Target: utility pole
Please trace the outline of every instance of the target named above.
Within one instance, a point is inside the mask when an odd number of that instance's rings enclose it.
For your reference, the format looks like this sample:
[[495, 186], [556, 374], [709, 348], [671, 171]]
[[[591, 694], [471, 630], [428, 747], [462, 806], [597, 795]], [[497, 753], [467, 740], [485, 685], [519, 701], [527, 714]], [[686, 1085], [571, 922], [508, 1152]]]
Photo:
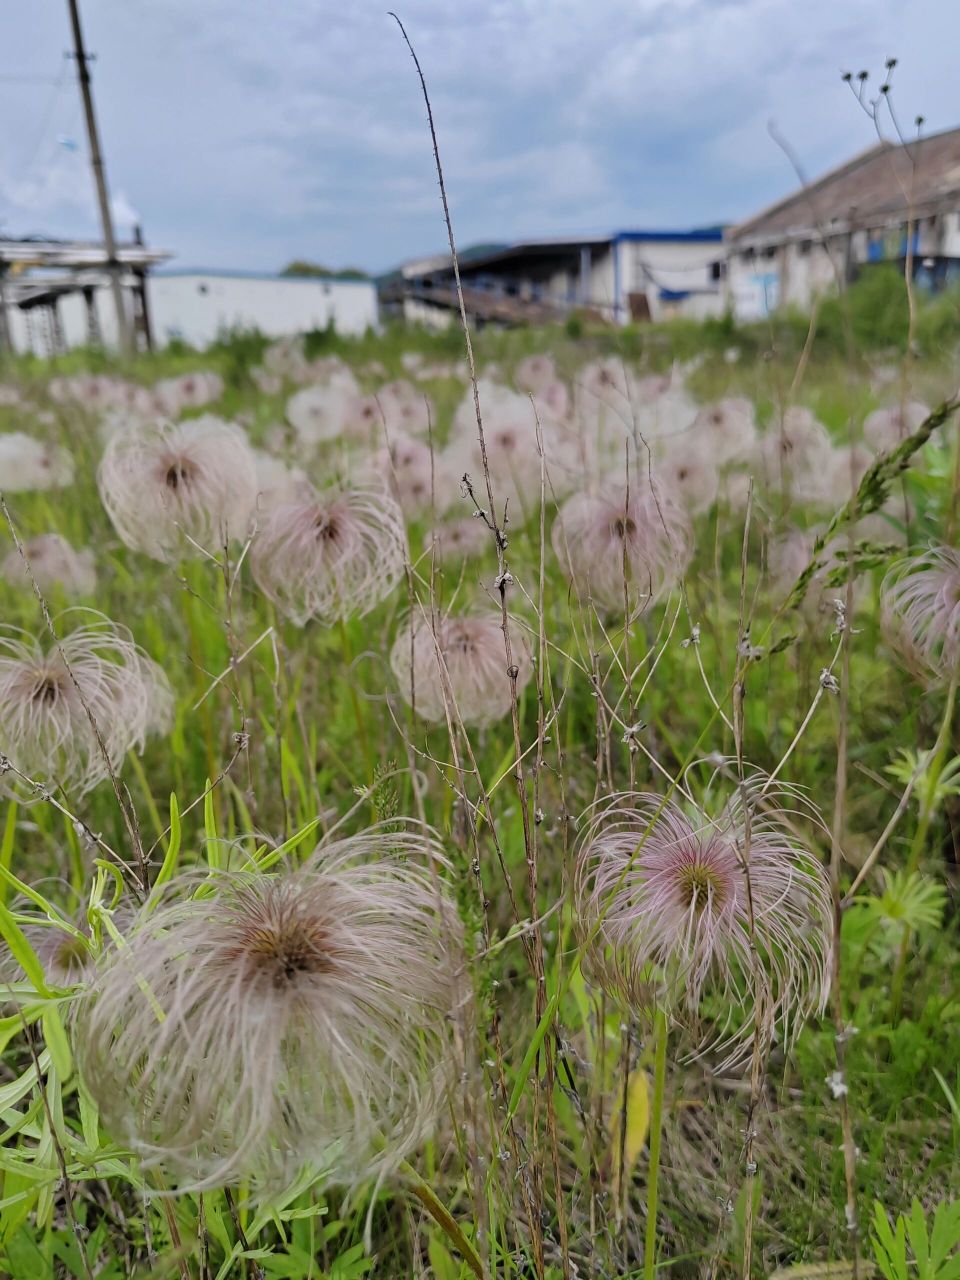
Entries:
[[120, 265], [117, 259], [116, 245], [104, 167], [93, 101], [87, 54], [84, 46], [77, 0], [68, 0], [73, 39], [92, 167], [98, 202], [111, 289], [116, 313], [120, 351], [125, 354], [132, 351], [128, 321], [124, 306]]

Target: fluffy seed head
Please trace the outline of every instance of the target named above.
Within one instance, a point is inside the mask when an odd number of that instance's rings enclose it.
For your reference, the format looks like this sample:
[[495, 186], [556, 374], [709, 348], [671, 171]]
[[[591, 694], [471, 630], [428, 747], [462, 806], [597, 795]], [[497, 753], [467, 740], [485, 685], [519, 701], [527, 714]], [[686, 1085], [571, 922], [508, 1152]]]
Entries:
[[359, 389], [351, 373], [337, 374], [318, 385], [310, 385], [295, 393], [287, 402], [286, 413], [287, 419], [296, 432], [301, 444], [308, 449], [340, 437], [346, 432], [355, 406], [360, 397]]
[[894, 448], [910, 435], [915, 432], [930, 413], [929, 407], [921, 402], [915, 401], [906, 401], [905, 403], [875, 410], [866, 417], [863, 424], [864, 439], [877, 451], [887, 451]]
[[404, 513], [408, 518], [415, 519], [429, 511], [432, 505], [441, 512], [447, 508], [457, 493], [456, 481], [445, 456], [434, 454], [427, 443], [402, 434], [390, 436], [390, 445], [378, 451], [373, 460], [374, 473], [387, 480]]
[[32, 576], [43, 593], [48, 595], [59, 588], [68, 596], [92, 595], [96, 585], [96, 573], [93, 553], [88, 548], [77, 552], [61, 534], [47, 533], [28, 540], [23, 544], [23, 554], [15, 547], [0, 561], [0, 574], [11, 585], [30, 588]]
[[660, 1003], [677, 1022], [697, 1020], [705, 993], [718, 993], [731, 1021], [718, 1028], [710, 1042], [736, 1060], [746, 1049], [755, 1014], [750, 912], [745, 866], [748, 860], [755, 940], [767, 995], [767, 1017], [780, 1023], [785, 1039], [805, 1015], [822, 1010], [828, 994], [830, 939], [830, 896], [825, 871], [783, 823], [784, 792], [763, 794], [755, 782], [714, 818], [646, 793], [616, 794], [591, 813], [579, 846], [575, 880], [582, 938], [597, 981], [636, 1011]]
[[215, 554], [228, 540], [245, 538], [249, 530], [258, 492], [256, 460], [242, 428], [209, 415], [177, 423], [156, 421], [131, 427], [114, 435], [107, 444], [98, 472], [98, 483], [102, 500], [121, 539], [128, 546], [165, 562], [182, 555], [197, 554], [192, 542]]
[[950, 675], [960, 661], [960, 551], [952, 547], [936, 546], [921, 553], [904, 558], [892, 567], [884, 580], [881, 590], [881, 615], [885, 631], [895, 646], [901, 649], [908, 660], [938, 675]]
[[758, 459], [767, 484], [771, 489], [787, 491], [799, 500], [816, 499], [825, 475], [829, 474], [832, 456], [832, 445], [826, 428], [806, 408], [792, 407], [786, 410], [781, 421], [771, 422], [759, 443]]
[[719, 465], [747, 456], [755, 445], [757, 436], [754, 407], [750, 401], [744, 398], [729, 398], [704, 406], [693, 421], [692, 438], [693, 447], [706, 450], [709, 458]]
[[292, 500], [311, 489], [305, 473], [301, 468], [288, 466], [279, 458], [267, 451], [257, 449], [254, 453], [257, 476], [257, 509], [258, 519], [262, 518], [262, 514], [273, 507]]
[[[61, 619], [90, 620], [64, 636], [59, 647], [45, 649], [36, 639], [12, 626], [0, 629], [0, 750], [22, 773], [48, 787], [62, 786], [69, 795], [83, 795], [120, 766], [128, 750], [141, 751], [149, 733], [166, 730], [172, 711], [173, 697], [165, 674], [138, 648], [126, 630], [87, 610], [69, 610]], [[5, 793], [33, 799], [13, 773], [0, 774], [0, 786]], [[92, 713], [101, 742], [91, 724], [87, 709]]]
[[538, 393], [557, 381], [557, 376], [555, 362], [549, 355], [538, 354], [526, 357], [517, 366], [515, 380], [518, 387], [524, 391], [532, 393]]
[[701, 448], [690, 434], [685, 433], [672, 437], [666, 437], [657, 450], [652, 466], [654, 478], [658, 490], [666, 493], [682, 508], [693, 514], [701, 513], [709, 509], [717, 499], [719, 484], [717, 463]]
[[[500, 615], [492, 613], [485, 615], [462, 614], [439, 617], [435, 625], [429, 616], [415, 615], [399, 632], [389, 658], [403, 697], [424, 720], [436, 723], [445, 722], [448, 711], [455, 722], [454, 706], [465, 725], [484, 726], [509, 715], [513, 696]], [[530, 651], [522, 632], [515, 625], [510, 628], [511, 651], [518, 695], [534, 673]]]
[[220, 399], [223, 394], [224, 384], [220, 376], [210, 371], [198, 371], [159, 381], [154, 388], [154, 399], [159, 413], [170, 418], [178, 417], [184, 409], [201, 407]]
[[74, 481], [74, 459], [67, 449], [40, 441], [22, 432], [0, 433], [0, 490], [10, 493], [64, 488]]
[[378, 421], [384, 424], [389, 437], [401, 432], [408, 436], [427, 436], [432, 422], [436, 422], [430, 402], [423, 392], [408, 381], [398, 380], [380, 386], [375, 397], [378, 408]]
[[430, 537], [430, 545], [442, 562], [455, 565], [465, 559], [479, 555], [492, 546], [492, 535], [481, 520], [470, 517], [449, 521], [435, 526]]
[[367, 614], [392, 591], [403, 574], [406, 552], [405, 524], [400, 506], [381, 488], [373, 486], [325, 491], [305, 490], [301, 496], [273, 507], [262, 520], [251, 549], [251, 568], [256, 583], [281, 612], [302, 627], [311, 617], [328, 624], [340, 619]]
[[[536, 432], [536, 415], [528, 398], [488, 379], [482, 379], [479, 386], [479, 391], [487, 458], [495, 500], [499, 509], [507, 502], [512, 513], [530, 512], [539, 501], [541, 461]], [[454, 420], [454, 434], [445, 455], [454, 474], [461, 475], [466, 472], [471, 475], [478, 495], [485, 494], [482, 466], [483, 462], [478, 435], [473, 394], [470, 390], [457, 409]], [[553, 450], [547, 450], [547, 462], [554, 460]]]
[[631, 616], [680, 578], [691, 553], [690, 530], [685, 516], [668, 495], [653, 492], [649, 484], [639, 480], [629, 488], [612, 486], [597, 494], [574, 494], [559, 510], [552, 529], [552, 547], [579, 597], [611, 610], [623, 610], [625, 603]]
[[306, 1167], [347, 1185], [386, 1174], [429, 1133], [445, 1098], [450, 1058], [448, 1026], [461, 994], [455, 910], [439, 884], [442, 854], [426, 832], [377, 829], [320, 847], [302, 867], [279, 874], [223, 872], [212, 878], [182, 877], [155, 908], [145, 910], [122, 946], [106, 953], [78, 1011], [75, 1040], [79, 1067], [109, 1129], [149, 1164], [159, 1164], [184, 1187], [207, 1188], [243, 1179], [258, 1189], [279, 1189]]

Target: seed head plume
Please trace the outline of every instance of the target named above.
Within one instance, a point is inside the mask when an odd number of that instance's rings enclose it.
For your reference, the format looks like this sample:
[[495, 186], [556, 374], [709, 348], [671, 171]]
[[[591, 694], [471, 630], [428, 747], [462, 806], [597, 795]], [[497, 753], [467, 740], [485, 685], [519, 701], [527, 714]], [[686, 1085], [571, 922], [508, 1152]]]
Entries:
[[294, 500], [280, 503], [266, 514], [251, 549], [251, 570], [259, 587], [285, 616], [302, 626], [312, 617], [326, 623], [368, 613], [393, 590], [403, 574], [406, 552], [406, 538], [403, 512], [391, 496], [378, 486], [365, 486], [319, 492], [310, 489]]
[[455, 476], [444, 457], [434, 455], [429, 445], [406, 435], [395, 435], [390, 437], [389, 445], [378, 451], [373, 461], [373, 469], [376, 474], [387, 479], [394, 495], [408, 518], [415, 519], [430, 511], [432, 504], [438, 512], [445, 510], [458, 492]]
[[881, 586], [881, 616], [885, 632], [895, 647], [899, 648], [909, 662], [939, 676], [952, 674], [960, 663], [960, 551], [952, 547], [934, 546], [925, 551], [904, 558], [890, 569]]
[[806, 408], [790, 407], [785, 411], [781, 422], [770, 423], [758, 446], [758, 461], [767, 486], [774, 490], [782, 490], [801, 500], [816, 499], [822, 485], [824, 476], [830, 473], [832, 458], [832, 445], [826, 428]]
[[429, 832], [381, 828], [321, 846], [302, 867], [275, 875], [239, 872], [183, 877], [139, 917], [123, 946], [107, 951], [78, 1011], [75, 1041], [79, 1067], [109, 1129], [150, 1165], [158, 1164], [183, 1187], [198, 1189], [244, 1180], [263, 1190], [279, 1189], [306, 1168], [348, 1185], [385, 1175], [430, 1132], [445, 1100], [450, 1060], [449, 1022], [462, 995], [455, 909], [440, 886], [443, 856]]
[[69, 596], [91, 595], [96, 588], [96, 573], [93, 554], [89, 549], [77, 550], [59, 533], [46, 533], [23, 542], [23, 557], [17, 548], [13, 548], [0, 563], [0, 574], [9, 584], [31, 589], [31, 576], [43, 593], [50, 594], [59, 589]]
[[[59, 619], [90, 619], [46, 650], [31, 636], [14, 627], [0, 627], [0, 750], [22, 774], [49, 787], [61, 786], [71, 795], [82, 795], [119, 768], [128, 750], [141, 751], [149, 734], [166, 731], [171, 717], [173, 701], [169, 684], [163, 671], [135, 644], [127, 630], [88, 610], [70, 610]], [[34, 798], [12, 771], [0, 772], [0, 791], [28, 801]], [[92, 713], [98, 731], [89, 722]]]
[[863, 424], [864, 439], [878, 452], [885, 452], [898, 446], [909, 436], [914, 433], [930, 414], [930, 408], [926, 404], [916, 401], [908, 401], [904, 403], [875, 410], [866, 417]]
[[429, 543], [431, 551], [435, 551], [441, 562], [455, 566], [464, 560], [480, 555], [492, 545], [489, 531], [482, 521], [469, 517], [437, 524], [430, 533]]
[[345, 371], [342, 376], [338, 373], [322, 384], [308, 386], [295, 393], [287, 403], [286, 415], [302, 446], [308, 450], [339, 437], [354, 419], [354, 409], [360, 398], [359, 389], [352, 375]]
[[665, 437], [656, 449], [652, 470], [657, 490], [675, 502], [678, 506], [692, 514], [699, 514], [709, 509], [717, 499], [719, 484], [717, 461], [694, 442], [687, 433]]
[[561, 565], [579, 597], [611, 610], [622, 610], [626, 601], [631, 615], [644, 607], [680, 578], [691, 554], [691, 535], [686, 515], [667, 494], [654, 493], [648, 481], [640, 479], [629, 487], [612, 485], [598, 493], [578, 493], [569, 498], [560, 509], [553, 524], [552, 545]]
[[[443, 616], [434, 623], [429, 616], [415, 614], [399, 632], [389, 658], [403, 696], [423, 719], [437, 723], [445, 721], [448, 710], [452, 717], [455, 706], [464, 725], [485, 726], [510, 714], [513, 696], [505, 649], [502, 617], [494, 613], [481, 615], [465, 614]], [[527, 641], [517, 626], [511, 625], [510, 638], [518, 693], [528, 682], [534, 669]]]
[[748, 455], [755, 445], [757, 436], [755, 413], [752, 402], [744, 398], [728, 398], [706, 405], [698, 413], [691, 428], [691, 448], [698, 450], [705, 450], [708, 457], [715, 465], [721, 465]]
[[74, 482], [74, 458], [67, 449], [40, 441], [22, 432], [0, 433], [0, 491], [12, 492], [41, 491], [66, 487]]
[[[718, 994], [730, 1018], [709, 1040], [735, 1061], [752, 1033], [756, 994], [752, 977], [753, 937], [769, 994], [768, 1016], [778, 1022], [786, 1040], [805, 1015], [822, 1010], [828, 994], [831, 910], [826, 872], [783, 822], [788, 804], [796, 808], [797, 798], [786, 791], [767, 790], [754, 779], [743, 796], [737, 794], [716, 818], [650, 794], [628, 793], [612, 796], [589, 813], [577, 856], [576, 888], [581, 934], [596, 981], [634, 1010], [665, 1004], [674, 1021], [695, 1022], [702, 1016], [704, 995]], [[753, 928], [745, 868], [748, 862]]]
[[131, 425], [126, 431], [114, 433], [107, 445], [98, 472], [99, 493], [117, 532], [126, 545], [162, 562], [197, 553], [193, 543], [214, 554], [229, 540], [246, 537], [251, 524], [258, 491], [256, 460], [242, 428], [209, 415], [174, 424], [160, 421]]
[[201, 407], [220, 399], [224, 390], [223, 378], [211, 371], [198, 371], [159, 381], [153, 389], [156, 412], [166, 417], [177, 418], [184, 409]]

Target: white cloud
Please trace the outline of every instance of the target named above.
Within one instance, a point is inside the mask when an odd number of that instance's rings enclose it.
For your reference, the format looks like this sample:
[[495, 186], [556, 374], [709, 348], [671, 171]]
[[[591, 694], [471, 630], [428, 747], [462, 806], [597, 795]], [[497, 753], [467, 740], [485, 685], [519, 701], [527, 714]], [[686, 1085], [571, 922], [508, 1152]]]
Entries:
[[[870, 126], [838, 82], [843, 66], [879, 65], [888, 52], [901, 55], [895, 93], [907, 120], [921, 110], [934, 128], [954, 125], [953, 52], [960, 37], [960, 8], [950, 0], [914, 0], [909, 14], [894, 0], [563, 0], [488, 0], [469, 9], [440, 0], [407, 0], [402, 15], [428, 78], [459, 241], [668, 223], [683, 225], [745, 215], [790, 188], [793, 175], [765, 131], [772, 116], [813, 173], [871, 142]], [[84, 10], [110, 179], [121, 223], [141, 213], [147, 235], [188, 262], [270, 268], [296, 255], [380, 268], [445, 241], [420, 86], [400, 34], [379, 0], [290, 0], [269, 9], [259, 0], [86, 0]], [[50, 88], [0, 86], [0, 222], [5, 230], [93, 231], [96, 215], [84, 157], [59, 154], [57, 136], [83, 137], [75, 85], [65, 84], [47, 118]], [[22, 67], [58, 75], [68, 32], [56, 0], [38, 0], [5, 13], [0, 71]]]

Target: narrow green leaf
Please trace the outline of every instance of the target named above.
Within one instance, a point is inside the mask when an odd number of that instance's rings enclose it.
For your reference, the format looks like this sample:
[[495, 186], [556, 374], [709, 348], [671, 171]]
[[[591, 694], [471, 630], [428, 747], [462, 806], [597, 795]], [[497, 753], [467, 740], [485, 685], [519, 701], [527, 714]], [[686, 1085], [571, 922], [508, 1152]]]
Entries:
[[179, 808], [176, 793], [171, 791], [170, 800], [170, 834], [163, 862], [154, 882], [154, 889], [158, 889], [173, 877], [177, 867], [181, 846], [182, 831]]
[[508, 1121], [513, 1118], [517, 1111], [528, 1079], [537, 1056], [556, 1013], [559, 1001], [559, 992], [556, 992], [551, 998], [539, 1023], [521, 1065], [510, 1099], [507, 1117]]

